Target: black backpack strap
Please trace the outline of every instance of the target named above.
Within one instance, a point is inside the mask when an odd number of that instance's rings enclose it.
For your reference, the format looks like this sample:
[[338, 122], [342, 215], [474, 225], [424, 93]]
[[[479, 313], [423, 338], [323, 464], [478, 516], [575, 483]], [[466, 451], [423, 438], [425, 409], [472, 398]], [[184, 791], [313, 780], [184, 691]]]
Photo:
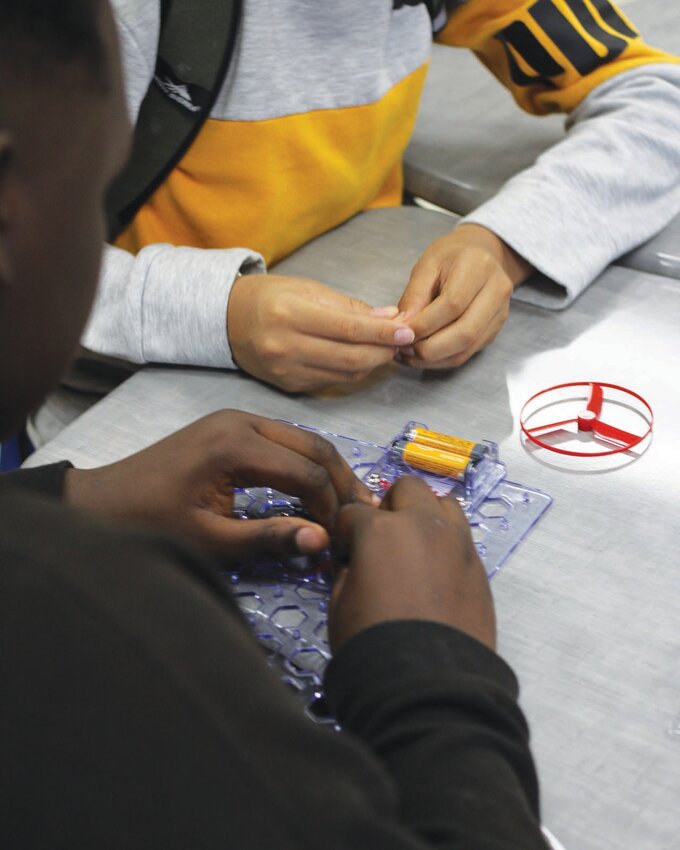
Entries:
[[107, 197], [109, 239], [113, 241], [131, 221], [136, 213], [167, 177], [188, 149], [208, 117], [225, 78], [233, 52], [240, 18], [241, 0], [161, 0], [161, 28], [157, 61], [153, 80], [142, 103], [135, 129], [131, 156], [124, 170], [114, 182]]

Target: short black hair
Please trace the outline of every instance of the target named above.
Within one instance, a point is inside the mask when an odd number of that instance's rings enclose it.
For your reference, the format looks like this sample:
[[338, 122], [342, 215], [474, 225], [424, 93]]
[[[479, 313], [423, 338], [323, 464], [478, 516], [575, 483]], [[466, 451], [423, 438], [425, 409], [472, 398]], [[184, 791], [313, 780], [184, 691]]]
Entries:
[[61, 67], [82, 68], [84, 80], [99, 88], [108, 87], [106, 53], [100, 33], [100, 17], [103, 0], [0, 0], [0, 67], [7, 82], [24, 78], [37, 79], [49, 78]]

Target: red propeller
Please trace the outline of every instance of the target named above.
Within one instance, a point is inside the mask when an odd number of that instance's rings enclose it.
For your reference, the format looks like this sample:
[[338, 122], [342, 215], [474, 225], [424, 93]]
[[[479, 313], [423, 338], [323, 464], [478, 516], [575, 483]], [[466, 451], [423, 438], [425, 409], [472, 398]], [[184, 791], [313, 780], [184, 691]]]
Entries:
[[[572, 456], [604, 456], [629, 450], [639, 444], [651, 433], [653, 425], [653, 410], [644, 398], [631, 390], [612, 384], [600, 382], [572, 382], [544, 389], [535, 394], [525, 403], [520, 414], [520, 426], [522, 431], [530, 441], [550, 451]], [[572, 387], [589, 387], [590, 391], [586, 406], [574, 418], [527, 428], [527, 418], [525, 412], [529, 404], [536, 399], [549, 393]], [[613, 389], [635, 398], [645, 407], [649, 414], [648, 429], [642, 434], [634, 434], [604, 422], [600, 420], [604, 399], [604, 388]], [[601, 440], [617, 447], [610, 450], [599, 452], [583, 452], [561, 449], [540, 439], [538, 435], [544, 437], [561, 429], [565, 426], [576, 424], [578, 431], [592, 433]]]

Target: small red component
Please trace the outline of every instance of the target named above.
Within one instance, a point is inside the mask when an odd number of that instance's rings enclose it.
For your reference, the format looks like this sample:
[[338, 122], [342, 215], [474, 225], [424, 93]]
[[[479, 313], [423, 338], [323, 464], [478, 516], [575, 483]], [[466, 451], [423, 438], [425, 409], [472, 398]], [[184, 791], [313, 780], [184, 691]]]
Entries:
[[[643, 397], [631, 390], [614, 384], [599, 382], [573, 382], [557, 385], [537, 392], [527, 400], [520, 413], [520, 428], [527, 439], [539, 446], [552, 452], [575, 457], [601, 457], [627, 451], [639, 444], [653, 431], [653, 412], [650, 405]], [[527, 422], [532, 418], [532, 414], [526, 415], [527, 407], [536, 399], [556, 391], [572, 387], [589, 387], [589, 394], [585, 406], [573, 418], [529, 427]], [[605, 398], [604, 389], [614, 390], [635, 399], [649, 415], [648, 419], [640, 413], [648, 428], [641, 434], [635, 434], [625, 431], [605, 422], [600, 419]], [[579, 432], [592, 432], [595, 437], [614, 446], [611, 450], [596, 452], [583, 452], [558, 448], [542, 439], [566, 425], [576, 425]]]

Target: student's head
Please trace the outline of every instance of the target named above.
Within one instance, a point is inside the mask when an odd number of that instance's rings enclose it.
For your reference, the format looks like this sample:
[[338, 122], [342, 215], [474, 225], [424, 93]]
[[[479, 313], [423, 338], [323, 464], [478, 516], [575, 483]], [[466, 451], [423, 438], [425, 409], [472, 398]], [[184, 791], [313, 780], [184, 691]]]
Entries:
[[0, 0], [0, 436], [7, 436], [56, 383], [75, 350], [93, 301], [105, 232], [102, 200], [109, 183], [122, 166], [129, 146], [129, 128], [125, 112], [115, 30], [107, 0]]

